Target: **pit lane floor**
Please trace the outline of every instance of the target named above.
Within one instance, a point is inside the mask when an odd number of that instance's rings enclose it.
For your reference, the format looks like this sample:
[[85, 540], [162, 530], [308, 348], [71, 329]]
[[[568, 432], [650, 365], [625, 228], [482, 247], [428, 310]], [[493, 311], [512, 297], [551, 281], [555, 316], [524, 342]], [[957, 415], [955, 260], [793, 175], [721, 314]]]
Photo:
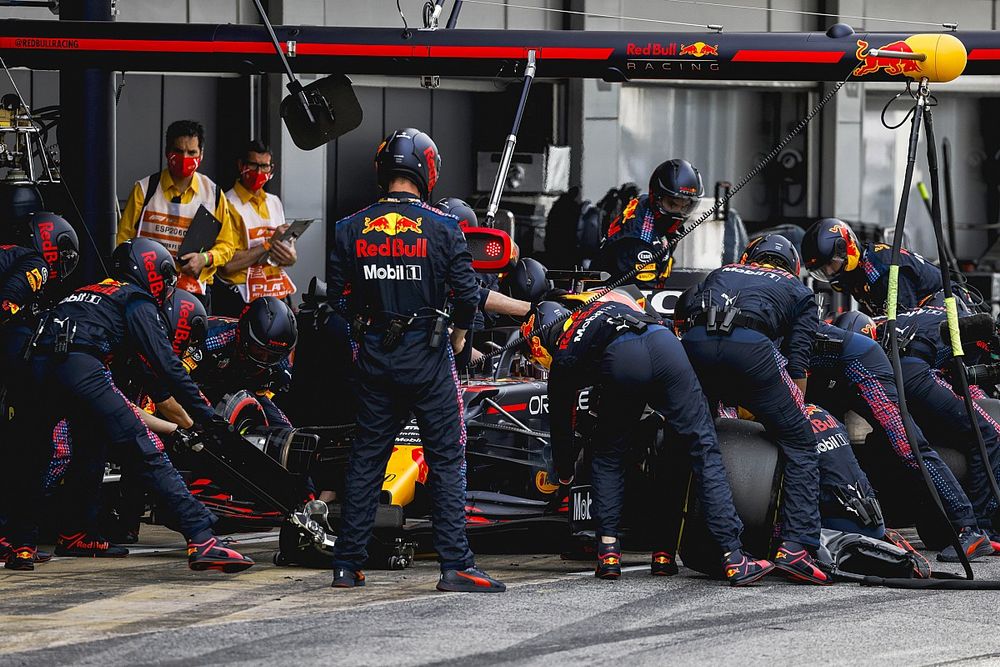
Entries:
[[[845, 583], [825, 588], [789, 584], [774, 577], [753, 588], [735, 590], [682, 568], [681, 576], [654, 579], [647, 574], [645, 554], [625, 554], [626, 573], [620, 582], [597, 582], [583, 564], [543, 555], [479, 556], [481, 566], [508, 583], [508, 593], [495, 596], [435, 593], [436, 562], [424, 558], [406, 571], [370, 571], [366, 589], [331, 590], [329, 572], [272, 566], [270, 559], [276, 544], [271, 534], [247, 539], [240, 544], [259, 564], [242, 575], [189, 572], [177, 536], [161, 529], [143, 527], [143, 543], [130, 558], [117, 560], [58, 559], [29, 573], [0, 573], [0, 665], [100, 664], [189, 665], [213, 664], [476, 665], [590, 664], [626, 661], [631, 665], [738, 664], [742, 665], [809, 664], [1000, 664], [1000, 592], [910, 591], [865, 588]], [[973, 566], [981, 578], [1000, 578], [1000, 556]]]

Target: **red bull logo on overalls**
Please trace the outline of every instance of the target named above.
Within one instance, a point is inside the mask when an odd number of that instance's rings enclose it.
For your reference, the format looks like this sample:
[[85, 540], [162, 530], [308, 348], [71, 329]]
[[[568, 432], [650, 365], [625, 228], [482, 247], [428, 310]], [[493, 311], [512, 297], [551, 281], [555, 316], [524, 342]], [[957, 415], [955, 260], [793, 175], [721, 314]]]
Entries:
[[370, 232], [380, 232], [390, 236], [394, 236], [401, 233], [408, 232], [422, 233], [422, 218], [411, 219], [397, 213], [386, 213], [388, 214], [374, 218], [365, 218], [362, 234], [366, 234]]

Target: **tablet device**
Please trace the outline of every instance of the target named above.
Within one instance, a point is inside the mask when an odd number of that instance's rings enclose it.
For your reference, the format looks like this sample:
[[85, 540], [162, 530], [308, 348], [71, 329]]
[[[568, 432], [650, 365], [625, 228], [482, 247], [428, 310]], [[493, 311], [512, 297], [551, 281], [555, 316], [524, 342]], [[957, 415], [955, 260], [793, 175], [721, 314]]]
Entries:
[[[301, 236], [311, 224], [317, 221], [317, 219], [294, 219], [289, 223], [289, 227], [284, 232], [277, 234], [271, 237], [270, 242], [277, 240], [284, 242], [288, 242]], [[259, 259], [260, 263], [270, 263], [270, 252], [268, 251]]]

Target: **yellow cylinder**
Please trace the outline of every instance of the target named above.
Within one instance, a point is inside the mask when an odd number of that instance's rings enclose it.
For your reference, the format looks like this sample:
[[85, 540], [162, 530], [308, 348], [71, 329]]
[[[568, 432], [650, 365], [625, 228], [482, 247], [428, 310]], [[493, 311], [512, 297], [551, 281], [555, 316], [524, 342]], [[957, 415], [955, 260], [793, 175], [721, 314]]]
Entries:
[[904, 40], [913, 52], [926, 54], [927, 59], [919, 63], [919, 69], [915, 68], [911, 71], [905, 71], [906, 76], [919, 80], [924, 77], [933, 82], [945, 82], [952, 81], [963, 73], [967, 62], [967, 52], [963, 43], [952, 34], [919, 34], [909, 37]]

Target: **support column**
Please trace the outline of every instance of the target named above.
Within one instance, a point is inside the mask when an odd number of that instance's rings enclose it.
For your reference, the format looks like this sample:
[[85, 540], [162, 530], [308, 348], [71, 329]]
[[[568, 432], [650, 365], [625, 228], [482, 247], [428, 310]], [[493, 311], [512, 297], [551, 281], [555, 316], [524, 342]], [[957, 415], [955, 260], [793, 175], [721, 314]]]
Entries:
[[[76, 280], [88, 282], [105, 278], [97, 253], [107, 257], [113, 248], [118, 219], [116, 201], [116, 170], [114, 72], [104, 69], [72, 67], [72, 58], [68, 58], [66, 67], [60, 70], [60, 102], [61, 112], [58, 133], [62, 175], [80, 211], [83, 220], [73, 220], [87, 227], [97, 245], [96, 251], [81, 233], [81, 261]], [[114, 0], [76, 0], [61, 3], [60, 20], [114, 21]], [[77, 217], [71, 203], [63, 212], [69, 218]]]

